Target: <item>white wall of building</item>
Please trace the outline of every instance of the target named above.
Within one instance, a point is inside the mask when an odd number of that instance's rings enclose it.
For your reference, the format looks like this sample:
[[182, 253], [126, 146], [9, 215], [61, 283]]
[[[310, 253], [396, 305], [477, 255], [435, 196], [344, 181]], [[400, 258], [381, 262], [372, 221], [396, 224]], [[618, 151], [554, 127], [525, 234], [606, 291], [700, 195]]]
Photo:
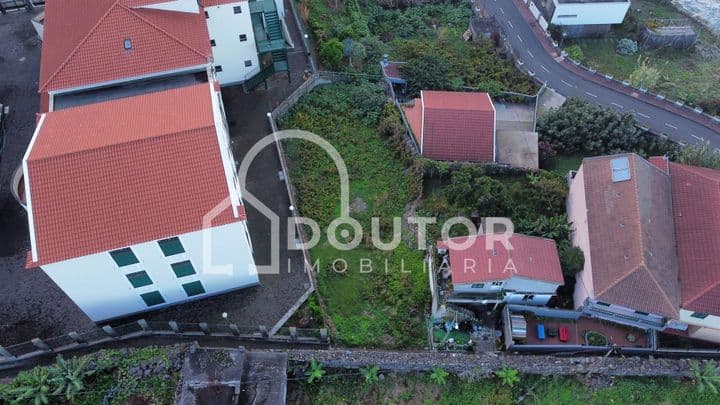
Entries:
[[199, 10], [199, 6], [197, 0], [174, 0], [168, 1], [158, 0], [155, 4], [151, 4], [140, 7], [145, 8], [162, 10], [192, 13], [197, 13]]
[[[252, 255], [245, 222], [239, 222], [185, 234], [178, 235], [186, 253], [165, 257], [156, 240], [130, 246], [139, 263], [119, 268], [108, 252], [104, 252], [46, 265], [41, 267], [49, 276], [92, 320], [96, 322], [150, 310], [154, 310], [176, 304], [258, 284], [259, 280]], [[126, 274], [145, 270], [154, 283], [135, 289], [128, 280]], [[179, 278], [175, 276], [170, 264], [190, 260], [197, 274]], [[148, 307], [139, 294], [158, 290], [165, 300], [165, 304]], [[189, 298], [181, 285], [194, 281], [201, 281], [206, 293]], [[210, 242], [204, 252], [204, 232], [208, 232]], [[223, 308], [218, 308], [218, 313], [222, 312]]]
[[690, 316], [695, 312], [682, 309], [680, 311], [680, 321], [689, 325], [688, 332], [691, 337], [713, 342], [720, 343], [720, 316], [710, 315], [702, 319]]
[[553, 0], [555, 5], [555, 11], [551, 23], [559, 25], [592, 25], [621, 24], [630, 6], [630, 1], [604, 2], [578, 3], [559, 3], [558, 0]]
[[[217, 6], [206, 7], [205, 12], [209, 15], [206, 19], [210, 39], [216, 41], [212, 49], [215, 67], [222, 66], [222, 72], [216, 72], [218, 80], [222, 86], [242, 82], [248, 79], [260, 71], [260, 67], [251, 19], [251, 15], [248, 2], [244, 1]], [[242, 13], [234, 14], [234, 7], [241, 7]], [[247, 40], [241, 42], [240, 35], [246, 35]], [[251, 66], [246, 66], [246, 61], [250, 61]]]
[[589, 233], [587, 218], [587, 206], [585, 190], [584, 173], [583, 166], [581, 166], [570, 184], [567, 203], [568, 221], [572, 224], [573, 228], [570, 239], [573, 246], [580, 248], [583, 252], [584, 256], [584, 265], [583, 270], [575, 276], [577, 281], [574, 293], [574, 304], [577, 309], [583, 305], [587, 298], [594, 298], [594, 288], [592, 274], [592, 261], [590, 248]]
[[[453, 289], [454, 293], [486, 295], [497, 293], [506, 293], [503, 301], [511, 303], [534, 305], [545, 305], [550, 298], [555, 294], [559, 285], [555, 283], [530, 279], [521, 277], [511, 277], [510, 279], [502, 280], [494, 280], [478, 283], [454, 284]], [[528, 295], [533, 295], [533, 297], [528, 297]]]

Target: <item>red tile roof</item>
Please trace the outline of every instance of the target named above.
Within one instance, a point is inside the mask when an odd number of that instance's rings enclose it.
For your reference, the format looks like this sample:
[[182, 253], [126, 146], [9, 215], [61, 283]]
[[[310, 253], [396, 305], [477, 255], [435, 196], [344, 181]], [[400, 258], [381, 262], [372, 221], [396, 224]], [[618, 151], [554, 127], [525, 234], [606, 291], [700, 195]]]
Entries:
[[406, 119], [414, 136], [419, 147], [422, 142], [422, 100], [418, 98], [419, 99], [414, 99], [413, 105], [403, 105], [402, 108], [405, 114]]
[[[486, 235], [475, 235], [467, 237], [458, 237], [450, 239], [457, 244], [463, 243], [470, 238], [474, 240], [470, 246], [465, 249], [449, 248], [449, 258], [453, 284], [473, 283], [507, 279], [514, 277], [550, 282], [562, 285], [564, 280], [556, 246], [554, 240], [518, 234], [514, 234], [509, 240], [513, 250], [506, 249], [501, 242], [495, 242], [494, 251], [486, 249]], [[438, 247], [448, 248], [448, 244], [444, 242], [439, 242]], [[475, 269], [471, 268], [471, 263], [475, 263]]]
[[[40, 92], [54, 91], [205, 64], [212, 55], [206, 23], [201, 10], [197, 13], [178, 12], [132, 7], [139, 4], [137, 0], [58, 0], [46, 2], [45, 30], [40, 73]], [[132, 40], [132, 50], [124, 50], [124, 39]]]
[[[581, 168], [585, 186], [584, 192], [587, 205], [587, 216], [594, 299], [650, 313], [676, 318], [679, 312], [680, 291], [672, 214], [670, 180], [663, 172], [635, 154], [625, 154], [584, 159]], [[626, 156], [630, 166], [630, 180], [614, 182], [612, 178], [611, 160]]]
[[441, 91], [422, 91], [421, 95], [424, 112], [422, 138], [422, 154], [430, 159], [443, 160], [494, 162], [495, 136], [495, 111], [488, 93], [451, 92]]
[[384, 74], [388, 77], [393, 78], [397, 78], [401, 79], [402, 75], [400, 71], [400, 65], [402, 64], [395, 62], [388, 62], [387, 64], [382, 66]]
[[663, 170], [669, 171], [672, 189], [672, 203], [677, 242], [679, 274], [683, 309], [720, 316], [720, 214], [720, 171], [670, 162], [660, 156], [649, 160]]
[[[28, 181], [38, 259], [36, 266], [110, 250], [202, 229], [203, 216], [230, 196], [214, 122], [209, 83], [192, 86], [52, 112], [46, 115], [28, 158]], [[213, 222], [214, 226], [244, 220], [244, 213], [238, 218], [233, 218], [232, 207], [227, 207]]]

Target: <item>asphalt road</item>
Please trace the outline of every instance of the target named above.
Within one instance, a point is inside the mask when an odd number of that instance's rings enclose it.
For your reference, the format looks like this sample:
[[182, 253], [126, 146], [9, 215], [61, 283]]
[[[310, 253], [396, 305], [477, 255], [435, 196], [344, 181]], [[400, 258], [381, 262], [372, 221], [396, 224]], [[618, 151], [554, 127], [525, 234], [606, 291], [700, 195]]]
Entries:
[[568, 70], [546, 51], [512, 0], [484, 0], [487, 14], [496, 18], [506, 32], [510, 43], [519, 60], [523, 62], [525, 68], [534, 72], [539, 80], [547, 82], [547, 86], [566, 97], [579, 97], [594, 103], [606, 106], [622, 112], [629, 112], [635, 114], [638, 124], [658, 134], [666, 134], [672, 140], [694, 144], [707, 139], [715, 148], [720, 148], [720, 134], [703, 125], [625, 94], [585, 79]]

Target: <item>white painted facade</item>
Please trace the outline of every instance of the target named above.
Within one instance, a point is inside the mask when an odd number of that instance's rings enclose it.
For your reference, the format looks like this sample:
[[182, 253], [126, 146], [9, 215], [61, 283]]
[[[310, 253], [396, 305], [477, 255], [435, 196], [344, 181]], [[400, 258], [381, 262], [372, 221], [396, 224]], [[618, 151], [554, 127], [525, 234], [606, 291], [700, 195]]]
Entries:
[[712, 315], [708, 315], [703, 318], [691, 316], [696, 312], [682, 309], [680, 311], [680, 321], [688, 325], [688, 333], [691, 337], [717, 343], [720, 343], [720, 316]]
[[630, 6], [630, 1], [587, 2], [567, 3], [561, 3], [557, 0], [552, 0], [555, 8], [552, 18], [551, 23], [558, 25], [601, 25], [618, 24], [622, 23]]
[[466, 294], [484, 296], [493, 295], [502, 296], [502, 301], [507, 303], [531, 305], [546, 305], [549, 300], [554, 296], [560, 284], [544, 281], [531, 279], [523, 277], [514, 276], [508, 279], [500, 280], [492, 280], [474, 283], [453, 284], [453, 292], [460, 294]]
[[[249, 6], [247, 1], [208, 7], [204, 8], [207, 15], [206, 21], [211, 43], [215, 44], [212, 48], [215, 69], [217, 78], [221, 85], [227, 85], [243, 82], [259, 72], [261, 67], [259, 62]], [[236, 7], [239, 7], [240, 13], [235, 13]], [[220, 65], [222, 71], [217, 70]], [[244, 36], [242, 42], [240, 35]]]
[[[43, 271], [95, 322], [101, 321], [165, 307], [190, 300], [199, 299], [241, 288], [257, 285], [259, 281], [250, 246], [246, 225], [243, 221], [178, 236], [186, 252], [165, 257], [156, 240], [130, 246], [139, 263], [119, 268], [108, 252], [94, 254], [42, 266]], [[152, 281], [151, 285], [134, 288], [125, 275], [139, 271], [146, 271]], [[190, 260], [197, 274], [177, 278], [170, 264]], [[166, 302], [149, 308], [140, 295], [157, 290]], [[189, 298], [182, 285], [199, 280], [206, 292]], [[205, 246], [203, 240], [208, 234], [211, 242]], [[218, 313], [222, 312], [223, 308], [218, 308]], [[209, 254], [203, 252], [206, 247]]]
[[139, 7], [140, 8], [155, 9], [168, 11], [172, 11], [192, 13], [197, 13], [199, 10], [198, 0], [177, 0], [165, 1], [159, 0], [154, 4], [150, 4]]

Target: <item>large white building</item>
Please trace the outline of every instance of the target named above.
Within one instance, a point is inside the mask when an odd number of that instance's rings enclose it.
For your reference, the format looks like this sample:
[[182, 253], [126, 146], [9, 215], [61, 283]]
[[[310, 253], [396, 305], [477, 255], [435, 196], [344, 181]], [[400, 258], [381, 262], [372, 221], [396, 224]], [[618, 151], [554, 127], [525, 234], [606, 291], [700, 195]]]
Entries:
[[288, 70], [286, 51], [287, 30], [284, 24], [282, 1], [264, 0], [250, 2], [233, 0], [92, 0], [48, 1], [46, 6], [39, 88], [42, 112], [52, 111], [68, 104], [59, 98], [77, 98], [78, 94], [113, 88], [130, 83], [155, 81], [165, 83], [204, 74], [209, 66], [214, 68], [216, 77], [222, 86], [243, 83], [250, 89], [274, 73]]
[[544, 11], [544, 15], [551, 24], [561, 26], [564, 32], [571, 36], [589, 35], [606, 33], [612, 25], [622, 23], [630, 7], [630, 0], [528, 0], [532, 10], [535, 4]]
[[258, 279], [223, 111], [219, 85], [215, 81], [75, 107], [42, 114], [23, 161], [24, 195], [28, 212], [31, 246], [27, 264], [29, 268], [39, 267], [95, 322], [106, 320], [255, 285]]

